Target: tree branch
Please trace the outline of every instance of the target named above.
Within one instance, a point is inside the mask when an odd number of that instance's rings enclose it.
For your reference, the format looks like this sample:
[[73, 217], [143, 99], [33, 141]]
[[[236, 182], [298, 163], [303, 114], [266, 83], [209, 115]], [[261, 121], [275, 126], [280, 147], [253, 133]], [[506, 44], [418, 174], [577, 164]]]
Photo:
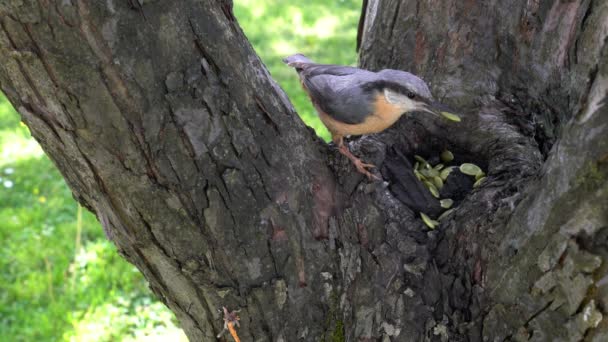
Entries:
[[[232, 15], [231, 2], [193, 1], [152, 2], [135, 8], [124, 2], [59, 2], [44, 7], [38, 2], [9, 1], [0, 11], [0, 55], [5, 62], [0, 70], [0, 85], [40, 143], [64, 175], [76, 198], [96, 213], [107, 234], [125, 257], [143, 272], [155, 293], [176, 313], [191, 341], [212, 340], [224, 325], [219, 307], [243, 308], [240, 336], [246, 341], [254, 336], [279, 337], [299, 330], [303, 315], [323, 316], [323, 303], [315, 294], [315, 279], [323, 266], [316, 246], [315, 231], [327, 231], [327, 213], [321, 212], [332, 205], [333, 192], [318, 195], [319, 183], [330, 185], [334, 182], [319, 144], [298, 117], [282, 90], [276, 85], [252, 49]], [[287, 289], [301, 300], [284, 302], [277, 308], [265, 308], [269, 300]], [[311, 323], [307, 333], [318, 336], [323, 327]]]

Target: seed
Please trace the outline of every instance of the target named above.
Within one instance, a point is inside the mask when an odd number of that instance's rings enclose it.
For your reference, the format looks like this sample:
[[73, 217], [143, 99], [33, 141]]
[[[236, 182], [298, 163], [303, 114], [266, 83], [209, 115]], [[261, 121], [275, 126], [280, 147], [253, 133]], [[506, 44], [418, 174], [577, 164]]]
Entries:
[[420, 156], [419, 155], [415, 155], [414, 157], [419, 163], [418, 169], [429, 168], [430, 166], [426, 160]]
[[422, 175], [428, 178], [432, 178], [439, 175], [439, 172], [433, 169], [427, 169], [419, 171], [423, 174]]
[[437, 221], [441, 221], [456, 209], [450, 209], [448, 210], [447, 210], [440, 215], [437, 219]]
[[430, 218], [425, 214], [421, 212], [420, 211], [420, 215], [423, 221], [430, 229], [434, 229], [440, 223], [437, 221], [433, 220]]
[[458, 116], [454, 114], [448, 112], [442, 111], [440, 114], [447, 119], [452, 121], [459, 122], [461, 121], [461, 118]]
[[482, 170], [482, 172], [476, 175], [475, 177], [476, 181], [486, 176], [486, 175]]
[[443, 185], [443, 181], [439, 176], [434, 176], [432, 179], [434, 184], [438, 190], [442, 188], [444, 184]]
[[440, 158], [441, 160], [446, 163], [451, 161], [454, 159], [454, 155], [449, 150], [445, 150], [441, 153]]
[[425, 178], [418, 170], [414, 170], [414, 173], [416, 177], [419, 181], [421, 181], [425, 180]]
[[450, 172], [456, 167], [453, 166], [445, 168], [441, 171], [439, 176], [445, 181], [448, 177], [450, 173]]
[[481, 183], [485, 181], [486, 177], [482, 177], [476, 181], [473, 185], [474, 188], [479, 186]]
[[439, 192], [434, 184], [428, 181], [424, 181], [424, 183], [427, 187], [431, 193], [434, 197], [439, 198]]
[[436, 165], [433, 168], [434, 170], [439, 171], [443, 169], [444, 168], [444, 164], [440, 163]]
[[414, 170], [418, 170], [420, 166], [420, 163], [417, 161], [414, 166]]
[[460, 167], [460, 171], [466, 175], [475, 176], [483, 172], [477, 165], [470, 163], [463, 163]]
[[453, 200], [448, 198], [446, 199], [444, 199], [440, 200], [440, 204], [442, 208], [449, 209], [453, 204]]

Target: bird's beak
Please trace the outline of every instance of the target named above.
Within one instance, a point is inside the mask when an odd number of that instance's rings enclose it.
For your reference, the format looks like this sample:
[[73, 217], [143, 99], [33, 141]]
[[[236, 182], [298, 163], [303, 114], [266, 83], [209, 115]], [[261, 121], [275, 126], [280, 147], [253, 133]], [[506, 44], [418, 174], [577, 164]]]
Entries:
[[462, 121], [458, 115], [453, 114], [453, 112], [450, 108], [443, 104], [439, 102], [433, 101], [427, 102], [429, 103], [424, 103], [421, 109], [424, 112], [429, 113], [435, 116], [441, 117], [448, 120], [453, 121], [458, 121], [456, 122]]
[[446, 106], [438, 102], [434, 101], [431, 101], [427, 103], [423, 103], [420, 108], [421, 111], [424, 112], [437, 116], [440, 116], [441, 111], [449, 111]]

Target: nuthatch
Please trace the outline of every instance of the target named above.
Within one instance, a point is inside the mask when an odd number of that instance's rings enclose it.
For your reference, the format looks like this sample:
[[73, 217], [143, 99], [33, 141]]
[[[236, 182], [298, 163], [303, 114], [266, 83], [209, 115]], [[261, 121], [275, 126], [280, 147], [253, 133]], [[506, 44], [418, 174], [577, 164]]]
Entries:
[[303, 87], [308, 94], [322, 121], [331, 133], [333, 142], [338, 146], [340, 152], [350, 159], [359, 171], [371, 178], [376, 178], [367, 169], [375, 166], [364, 163], [350, 152], [343, 142], [343, 137], [350, 135], [360, 135], [380, 132], [391, 126], [405, 113], [420, 111], [438, 115], [439, 111], [427, 85], [422, 79], [408, 72], [387, 69], [375, 72], [347, 66], [316, 64], [302, 54], [296, 54], [282, 59], [289, 66], [295, 68], [299, 75]]

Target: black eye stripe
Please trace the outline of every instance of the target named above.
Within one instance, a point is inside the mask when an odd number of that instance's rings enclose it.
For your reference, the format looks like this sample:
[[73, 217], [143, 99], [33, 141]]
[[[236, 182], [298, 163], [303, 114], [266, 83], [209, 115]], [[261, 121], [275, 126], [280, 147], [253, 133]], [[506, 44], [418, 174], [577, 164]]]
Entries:
[[409, 89], [405, 86], [401, 84], [384, 80], [377, 81], [373, 81], [367, 83], [361, 86], [366, 91], [379, 91], [381, 92], [388, 88], [390, 90], [395, 92], [406, 96], [411, 99], [422, 100], [423, 97]]

